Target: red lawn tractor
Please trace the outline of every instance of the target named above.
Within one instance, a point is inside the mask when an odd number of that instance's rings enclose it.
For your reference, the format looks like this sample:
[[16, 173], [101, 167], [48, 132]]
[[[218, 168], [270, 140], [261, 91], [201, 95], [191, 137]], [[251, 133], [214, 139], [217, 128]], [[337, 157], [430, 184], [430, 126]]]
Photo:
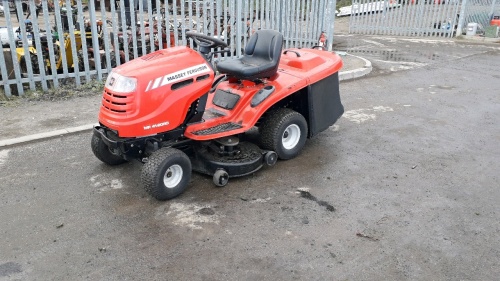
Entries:
[[278, 159], [288, 160], [296, 157], [304, 147], [307, 138], [311, 138], [335, 123], [344, 111], [340, 98], [338, 72], [344, 64], [339, 56], [330, 52], [314, 49], [293, 49], [282, 50], [283, 36], [278, 32], [270, 30], [258, 30], [251, 36], [241, 58], [227, 59], [216, 64], [217, 72], [212, 62], [213, 57], [226, 51], [227, 44], [216, 38], [193, 32], [186, 32], [187, 37], [193, 39], [198, 47], [197, 51], [185, 46], [174, 47], [157, 51], [135, 59], [113, 69], [106, 80], [99, 116], [99, 125], [94, 128], [91, 144], [92, 151], [99, 160], [110, 165], [117, 165], [133, 159], [143, 162], [141, 180], [147, 192], [160, 201], [170, 199], [181, 194], [189, 186], [192, 170], [212, 176], [216, 186], [225, 186], [230, 178], [252, 174], [264, 166], [273, 166]]

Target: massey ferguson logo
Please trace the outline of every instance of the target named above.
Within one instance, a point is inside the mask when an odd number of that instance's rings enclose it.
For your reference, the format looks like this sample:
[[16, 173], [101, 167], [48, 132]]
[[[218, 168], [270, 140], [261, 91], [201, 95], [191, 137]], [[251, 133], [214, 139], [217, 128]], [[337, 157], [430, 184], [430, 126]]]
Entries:
[[168, 74], [150, 81], [146, 89], [146, 92], [152, 90], [159, 88], [168, 84], [172, 84], [189, 78], [200, 74], [209, 72], [210, 70], [209, 66], [205, 64], [201, 64], [192, 67], [181, 70], [177, 72]]

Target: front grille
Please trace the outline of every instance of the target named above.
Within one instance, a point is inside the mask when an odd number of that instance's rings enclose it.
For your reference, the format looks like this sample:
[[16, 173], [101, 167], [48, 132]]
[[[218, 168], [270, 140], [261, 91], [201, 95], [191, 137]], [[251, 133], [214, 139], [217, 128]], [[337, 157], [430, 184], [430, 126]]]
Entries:
[[130, 94], [114, 94], [106, 90], [104, 90], [102, 102], [102, 107], [111, 112], [116, 113], [125, 114], [130, 112], [133, 108], [134, 97], [132, 93]]

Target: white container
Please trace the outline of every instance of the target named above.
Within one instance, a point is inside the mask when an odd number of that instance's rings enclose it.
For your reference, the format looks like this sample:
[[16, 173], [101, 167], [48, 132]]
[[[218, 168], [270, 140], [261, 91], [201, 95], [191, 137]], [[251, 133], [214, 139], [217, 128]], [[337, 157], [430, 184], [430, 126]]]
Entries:
[[466, 35], [469, 36], [475, 36], [477, 32], [478, 27], [478, 23], [468, 23], [467, 28]]

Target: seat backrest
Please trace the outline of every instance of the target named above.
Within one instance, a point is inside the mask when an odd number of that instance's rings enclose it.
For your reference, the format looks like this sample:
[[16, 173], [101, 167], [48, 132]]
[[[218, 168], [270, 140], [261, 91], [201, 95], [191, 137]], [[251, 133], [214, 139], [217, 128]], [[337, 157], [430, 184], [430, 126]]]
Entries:
[[236, 78], [246, 80], [251, 80], [267, 78], [274, 76], [277, 72], [279, 64], [283, 42], [283, 37], [279, 32], [271, 30], [257, 30], [250, 38], [246, 46], [243, 57], [239, 58], [224, 60], [216, 64], [220, 73], [223, 73]]
[[280, 58], [283, 42], [283, 38], [282, 34], [276, 31], [272, 30], [258, 30], [251, 36], [245, 48], [244, 56], [249, 57], [263, 59], [275, 62], [277, 64]]

